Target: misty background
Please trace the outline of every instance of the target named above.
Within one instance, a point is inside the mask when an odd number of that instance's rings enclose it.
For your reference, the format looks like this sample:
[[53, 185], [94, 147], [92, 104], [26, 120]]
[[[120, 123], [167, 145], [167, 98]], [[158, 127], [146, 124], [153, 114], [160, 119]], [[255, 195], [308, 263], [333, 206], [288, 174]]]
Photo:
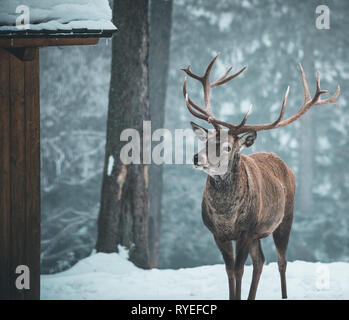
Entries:
[[[347, 32], [349, 25], [346, 15], [349, 5], [348, 1], [292, 1], [222, 0], [215, 2], [207, 0], [173, 0], [173, 7], [169, 75], [165, 109], [165, 127], [171, 130], [189, 128], [189, 121], [194, 121], [209, 128], [207, 124], [193, 118], [187, 110], [182, 93], [184, 74], [180, 69], [190, 64], [193, 72], [201, 74], [218, 51], [222, 53], [212, 72], [212, 78], [219, 76], [231, 65], [234, 73], [247, 64], [248, 68], [242, 76], [223, 86], [212, 90], [212, 106], [217, 118], [234, 123], [239, 123], [252, 102], [254, 107], [247, 123], [263, 123], [274, 121], [278, 116], [287, 85], [291, 86], [285, 118], [295, 113], [303, 102], [303, 92], [298, 66], [299, 61], [303, 64], [311, 92], [315, 90], [315, 71], [320, 71], [322, 88], [334, 93], [339, 82], [341, 89], [339, 100], [340, 109], [333, 105], [315, 107], [300, 120], [284, 128], [259, 133], [253, 148], [243, 153], [262, 151], [277, 153], [296, 174], [296, 188], [295, 215], [287, 256], [289, 261], [297, 260], [329, 262], [334, 261], [349, 261], [349, 230], [348, 219], [349, 197], [348, 147], [349, 113], [347, 109], [349, 70], [347, 55], [348, 43]], [[111, 40], [101, 40], [98, 46], [50, 48], [41, 48], [41, 186], [42, 190], [41, 267], [42, 273], [54, 273], [68, 268], [91, 253], [96, 244], [98, 216], [104, 160], [106, 128], [111, 62]], [[222, 263], [221, 255], [214, 242], [212, 235], [204, 226], [201, 219], [201, 202], [206, 176], [203, 172], [194, 170], [191, 165], [164, 165], [161, 238], [159, 268], [175, 268]], [[315, 29], [316, 7], [324, 3], [330, 7], [330, 29]], [[201, 87], [194, 80], [188, 79], [188, 91], [192, 99], [199, 104], [203, 104]], [[271, 237], [261, 240], [267, 263], [277, 259]]]

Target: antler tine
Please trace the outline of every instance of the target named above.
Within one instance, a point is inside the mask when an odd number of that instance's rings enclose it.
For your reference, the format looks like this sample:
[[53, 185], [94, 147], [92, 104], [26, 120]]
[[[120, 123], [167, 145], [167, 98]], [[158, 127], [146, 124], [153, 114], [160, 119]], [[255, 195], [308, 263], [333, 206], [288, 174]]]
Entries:
[[335, 104], [339, 106], [338, 101], [337, 103], [337, 98], [339, 95], [340, 91], [340, 87], [338, 84], [337, 89], [333, 96], [331, 96], [331, 97], [324, 100], [320, 100], [315, 104], [318, 105]]
[[207, 68], [203, 77], [204, 79], [208, 81], [209, 80], [209, 76], [212, 68], [215, 62], [218, 58], [220, 56], [220, 52], [217, 53], [217, 54], [210, 63]]
[[291, 86], [288, 86], [284, 97], [282, 106], [280, 114], [278, 118], [275, 122], [272, 123], [273, 126], [277, 126], [280, 122], [282, 119], [283, 118], [286, 106], [289, 93], [290, 87]]
[[238, 128], [243, 127], [245, 124], [252, 110], [252, 106], [254, 105], [251, 104], [248, 111], [241, 122], [237, 127]]
[[309, 90], [306, 78], [305, 73], [301, 64], [299, 62], [299, 66], [301, 74], [302, 81], [304, 92], [304, 104], [311, 99], [311, 95]]
[[187, 68], [183, 68], [179, 69], [187, 73], [187, 75], [195, 79], [200, 81], [201, 83], [202, 81], [202, 77], [199, 76], [191, 72], [190, 67], [191, 67], [189, 64]]
[[[194, 106], [194, 108], [208, 117], [212, 115], [209, 114], [203, 109], [195, 103], [188, 97], [188, 101], [193, 108]], [[186, 77], [185, 77], [183, 85], [183, 93], [184, 97], [189, 96], [187, 95], [186, 86]]]
[[223, 76], [218, 79], [214, 82], [210, 84], [210, 87], [213, 88], [216, 86], [215, 84], [225, 79], [232, 69], [232, 67], [229, 67], [228, 69]]
[[[316, 79], [317, 91], [321, 91], [320, 86], [320, 76], [319, 72], [316, 72]], [[328, 93], [328, 90], [327, 91]]]
[[318, 71], [317, 73], [316, 86], [317, 86], [315, 95], [310, 103], [311, 106], [314, 105], [319, 101], [321, 94], [325, 94], [328, 93], [328, 90], [321, 90], [320, 87], [320, 76]]
[[204, 75], [202, 78], [202, 83], [204, 91], [204, 99], [207, 112], [208, 112], [211, 114], [212, 114], [210, 102], [210, 88], [209, 77], [213, 66], [215, 62], [218, 58], [220, 56], [220, 52], [219, 51], [213, 60], [212, 60], [208, 66]]
[[227, 78], [226, 77], [229, 73], [232, 68], [230, 67], [226, 73], [220, 78], [210, 85], [212, 89], [227, 82], [235, 78], [240, 75], [243, 71], [247, 69], [247, 66], [244, 66], [241, 70]]

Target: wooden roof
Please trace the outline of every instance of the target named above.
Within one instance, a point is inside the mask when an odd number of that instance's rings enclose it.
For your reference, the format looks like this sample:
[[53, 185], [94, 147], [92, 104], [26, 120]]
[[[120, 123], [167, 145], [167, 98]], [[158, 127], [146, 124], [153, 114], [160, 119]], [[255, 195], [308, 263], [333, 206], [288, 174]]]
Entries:
[[94, 37], [103, 38], [107, 38], [112, 37], [113, 33], [117, 31], [117, 29], [94, 29], [80, 28], [82, 29], [62, 30], [44, 30], [46, 29], [40, 30], [0, 30], [0, 39], [9, 38], [43, 38], [41, 37], [48, 38], [85, 38]]

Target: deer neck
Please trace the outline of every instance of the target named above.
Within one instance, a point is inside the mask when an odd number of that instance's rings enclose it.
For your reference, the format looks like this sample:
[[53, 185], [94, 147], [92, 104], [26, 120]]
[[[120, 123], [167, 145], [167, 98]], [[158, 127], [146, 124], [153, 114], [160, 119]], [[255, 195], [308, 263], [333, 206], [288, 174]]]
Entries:
[[246, 178], [246, 173], [244, 169], [244, 165], [239, 153], [236, 153], [230, 163], [228, 170], [226, 174], [222, 176], [209, 176], [208, 179], [207, 190], [210, 195], [209, 198], [214, 199], [215, 202], [220, 201], [227, 203], [228, 202], [236, 202], [237, 199], [241, 199], [245, 190], [244, 186], [247, 182]]

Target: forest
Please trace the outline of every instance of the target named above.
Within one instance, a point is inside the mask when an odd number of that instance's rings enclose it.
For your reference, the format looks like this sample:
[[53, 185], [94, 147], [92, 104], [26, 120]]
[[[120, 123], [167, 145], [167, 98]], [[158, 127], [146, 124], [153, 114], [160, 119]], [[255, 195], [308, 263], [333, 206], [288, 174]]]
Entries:
[[[150, 110], [146, 117], [156, 128], [162, 126], [173, 133], [177, 129], [190, 129], [189, 121], [195, 121], [186, 108], [182, 90], [185, 73], [181, 69], [191, 65], [193, 72], [202, 73], [218, 51], [220, 56], [212, 72], [215, 78], [224, 73], [230, 65], [234, 73], [248, 65], [243, 75], [213, 92], [211, 99], [216, 116], [232, 123], [239, 123], [252, 103], [253, 108], [248, 123], [265, 123], [273, 121], [278, 117], [287, 85], [291, 87], [284, 117], [294, 114], [303, 103], [303, 90], [298, 64], [302, 63], [307, 77], [310, 91], [314, 94], [316, 87], [316, 70], [321, 74], [321, 86], [334, 93], [339, 83], [341, 88], [338, 105], [315, 106], [300, 120], [286, 127], [259, 133], [255, 144], [242, 152], [272, 152], [280, 156], [296, 174], [296, 193], [294, 220], [287, 256], [289, 261], [349, 262], [349, 172], [348, 168], [349, 126], [348, 100], [349, 70], [347, 50], [349, 46], [347, 32], [349, 25], [346, 12], [349, 8], [349, 2], [344, 0], [329, 1], [253, 0], [182, 0], [152, 1], [142, 10], [134, 9], [135, 19], [144, 23], [133, 23], [124, 16], [122, 1], [115, 1], [113, 21], [119, 30], [112, 39], [103, 40], [96, 46], [41, 48], [41, 205], [42, 209], [41, 232], [41, 272], [45, 274], [56, 273], [67, 269], [100, 248], [110, 253], [117, 248], [107, 248], [106, 241], [98, 236], [98, 219], [101, 207], [109, 205], [103, 197], [108, 167], [108, 151], [119, 147], [117, 138], [113, 139], [109, 132], [121, 116], [125, 117], [125, 125], [133, 127], [140, 115], [138, 110]], [[151, 268], [174, 269], [222, 263], [222, 258], [211, 234], [201, 222], [201, 203], [206, 177], [202, 171], [194, 170], [192, 164], [164, 164], [150, 168], [149, 221], [150, 234], [155, 236], [149, 240]], [[139, 109], [107, 109], [112, 99], [125, 98], [125, 83], [134, 83], [133, 91], [139, 93], [139, 77], [144, 77], [149, 83], [149, 103], [138, 94], [131, 97], [139, 102]], [[144, 43], [143, 69], [125, 64], [126, 58], [134, 53], [127, 52], [128, 35], [138, 31], [139, 37], [131, 38], [135, 46], [146, 34], [148, 42]], [[330, 10], [330, 28], [318, 29], [316, 21], [319, 15], [315, 9], [320, 5], [327, 5]], [[277, 260], [273, 240], [269, 237], [261, 241], [267, 263]], [[194, 101], [203, 102], [202, 90], [195, 81], [189, 81], [190, 95]], [[126, 235], [122, 244], [131, 247], [131, 242]], [[139, 266], [145, 257], [135, 258]], [[150, 69], [146, 75], [138, 70]]]

